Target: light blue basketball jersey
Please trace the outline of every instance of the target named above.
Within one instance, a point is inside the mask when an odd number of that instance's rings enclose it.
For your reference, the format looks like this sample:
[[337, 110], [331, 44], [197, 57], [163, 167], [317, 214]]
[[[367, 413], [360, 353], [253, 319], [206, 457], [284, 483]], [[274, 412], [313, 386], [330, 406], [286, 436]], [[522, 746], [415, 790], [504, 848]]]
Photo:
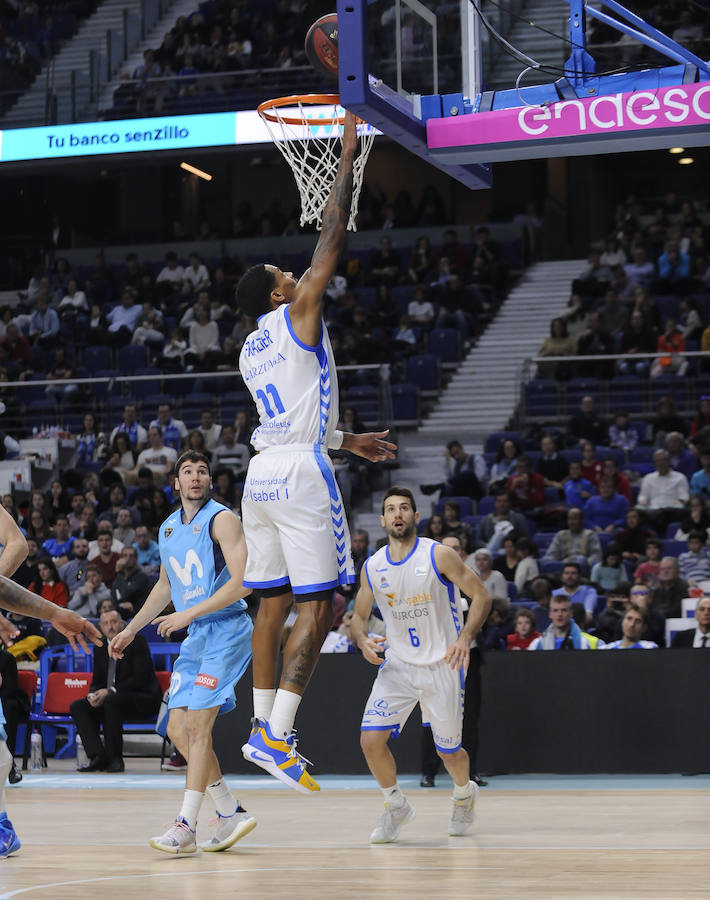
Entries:
[[258, 328], [247, 337], [240, 354], [239, 369], [259, 411], [260, 425], [252, 434], [252, 444], [258, 450], [289, 444], [316, 444], [327, 446], [338, 421], [339, 415], [338, 385], [334, 358], [327, 330], [322, 324], [320, 343], [312, 347], [300, 342], [293, 329], [287, 303], [259, 318]]
[[[173, 603], [177, 611], [182, 611], [201, 602], [211, 596], [230, 579], [230, 575], [220, 548], [212, 537], [211, 531], [214, 518], [217, 514], [226, 510], [232, 514], [225, 506], [210, 498], [189, 524], [184, 523], [182, 507], [167, 518], [159, 528], [159, 546], [161, 562], [169, 578]], [[228, 607], [200, 618], [200, 622], [211, 621], [246, 610], [246, 603], [241, 598]]]

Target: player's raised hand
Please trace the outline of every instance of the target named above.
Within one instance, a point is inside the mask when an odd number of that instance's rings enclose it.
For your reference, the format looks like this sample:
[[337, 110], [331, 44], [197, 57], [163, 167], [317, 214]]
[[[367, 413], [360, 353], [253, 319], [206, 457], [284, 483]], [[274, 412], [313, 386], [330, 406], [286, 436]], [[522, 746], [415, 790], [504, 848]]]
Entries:
[[365, 659], [371, 663], [379, 666], [382, 662], [382, 656], [377, 652], [382, 648], [379, 646], [386, 642], [386, 637], [375, 635], [371, 635], [364, 638], [359, 645]]
[[127, 626], [111, 640], [108, 646], [108, 655], [114, 659], [123, 659], [123, 650], [133, 641], [134, 635]]
[[374, 463], [396, 458], [395, 453], [397, 445], [384, 439], [389, 435], [389, 429], [381, 432], [354, 434], [347, 433], [347, 439], [344, 434], [343, 448]]
[[357, 147], [357, 128], [356, 130], [357, 117], [350, 112], [346, 111], [344, 118], [342, 148], [342, 153], [354, 154]]
[[86, 619], [67, 609], [58, 607], [52, 616], [51, 623], [55, 629], [67, 638], [72, 648], [76, 650], [78, 644], [85, 652], [89, 652], [87, 640], [97, 646], [101, 646], [103, 639], [99, 630]]
[[158, 634], [163, 637], [169, 637], [173, 632], [182, 630], [188, 627], [194, 619], [190, 614], [189, 609], [181, 612], [176, 612], [155, 618], [152, 623], [158, 626]]
[[470, 648], [466, 643], [459, 638], [448, 647], [445, 656], [445, 661], [449, 664], [452, 669], [460, 669], [463, 667], [465, 672], [468, 668], [470, 653]]

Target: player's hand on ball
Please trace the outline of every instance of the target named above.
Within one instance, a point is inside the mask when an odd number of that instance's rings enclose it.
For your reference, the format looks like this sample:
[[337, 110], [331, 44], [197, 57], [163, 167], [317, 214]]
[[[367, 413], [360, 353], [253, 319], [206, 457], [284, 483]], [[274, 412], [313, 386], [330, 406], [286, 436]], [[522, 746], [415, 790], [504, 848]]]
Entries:
[[371, 663], [379, 666], [382, 662], [382, 656], [377, 652], [381, 649], [380, 645], [386, 643], [386, 637], [373, 635], [366, 638], [360, 643], [360, 648], [365, 659]]
[[152, 624], [158, 625], [158, 634], [163, 637], [169, 637], [172, 632], [183, 630], [191, 623], [192, 617], [188, 611], [182, 611], [163, 616], [158, 617], [154, 619]]
[[452, 669], [462, 669], [467, 670], [470, 656], [470, 648], [458, 640], [448, 647], [445, 657], [445, 661], [449, 664]]

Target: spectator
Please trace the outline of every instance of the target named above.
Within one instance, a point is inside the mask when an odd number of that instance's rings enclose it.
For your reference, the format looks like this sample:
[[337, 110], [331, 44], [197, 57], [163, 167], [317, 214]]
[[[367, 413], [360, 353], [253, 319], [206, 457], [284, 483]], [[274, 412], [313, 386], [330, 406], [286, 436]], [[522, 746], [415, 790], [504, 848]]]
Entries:
[[591, 570], [590, 580], [600, 594], [609, 594], [622, 582], [626, 581], [627, 574], [623, 564], [619, 545], [611, 541], [604, 551], [602, 562], [594, 565]]
[[574, 601], [571, 605], [572, 616], [573, 620], [582, 631], [582, 636], [589, 642], [589, 648], [593, 650], [602, 647], [603, 643], [598, 636], [590, 634], [585, 631], [587, 624], [587, 614], [583, 604]]
[[116, 574], [116, 569], [117, 563], [120, 557], [119, 553], [112, 550], [113, 539], [112, 532], [109, 528], [109, 530], [100, 531], [97, 538], [97, 547], [98, 551], [95, 556], [90, 557], [89, 562], [95, 563], [101, 569], [101, 580], [109, 589], [112, 587]]
[[687, 293], [691, 286], [691, 260], [688, 254], [679, 249], [677, 241], [669, 240], [666, 244], [665, 251], [657, 258], [658, 279], [655, 286], [655, 291], [662, 294], [673, 293]]
[[645, 475], [642, 480], [637, 502], [637, 506], [645, 511], [658, 532], [664, 534], [669, 522], [680, 520], [689, 498], [689, 488], [687, 478], [682, 473], [671, 470], [670, 457], [666, 450], [657, 449], [652, 458], [657, 471]]
[[70, 510], [67, 517], [69, 522], [70, 529], [72, 533], [81, 527], [81, 515], [86, 505], [86, 497], [80, 490], [72, 495]]
[[688, 369], [688, 361], [682, 354], [686, 348], [685, 339], [676, 329], [676, 324], [674, 318], [668, 318], [665, 322], [663, 333], [657, 338], [657, 352], [668, 354], [655, 359], [650, 369], [650, 377], [654, 378], [663, 375], [675, 374], [682, 377]]
[[131, 479], [136, 463], [137, 453], [131, 444], [129, 434], [120, 431], [114, 437], [108, 450], [105, 463], [102, 472], [102, 478], [107, 481], [126, 483], [126, 478]]
[[710, 597], [704, 596], [699, 598], [696, 605], [695, 614], [696, 628], [678, 631], [674, 636], [671, 643], [671, 648], [695, 648], [704, 649], [710, 647]]
[[142, 306], [135, 302], [135, 295], [132, 289], [127, 288], [123, 291], [120, 304], [111, 309], [106, 315], [106, 320], [108, 324], [108, 342], [114, 346], [124, 346], [130, 343], [135, 329], [142, 313]]
[[187, 437], [188, 430], [183, 420], [174, 418], [171, 404], [168, 402], [159, 404], [157, 418], [150, 422], [150, 427], [158, 426], [162, 429], [163, 443], [167, 446], [172, 448], [177, 452], [179, 452]]
[[683, 473], [689, 482], [698, 469], [698, 463], [696, 455], [685, 446], [685, 442], [683, 436], [680, 432], [671, 432], [666, 435], [665, 448], [669, 454], [671, 469]]
[[597, 457], [596, 449], [594, 445], [590, 440], [582, 439], [579, 444], [582, 455], [581, 460], [582, 472], [582, 476], [590, 482], [596, 490], [603, 473], [603, 464]]
[[521, 453], [521, 449], [515, 441], [509, 439], [502, 442], [497, 452], [496, 459], [492, 466], [490, 474], [489, 491], [492, 494], [505, 489], [509, 478], [515, 473], [517, 466], [517, 460]]
[[653, 531], [646, 526], [643, 514], [638, 508], [632, 507], [627, 510], [625, 523], [626, 527], [614, 534], [614, 541], [619, 544], [622, 552], [622, 558], [630, 563], [639, 564], [646, 552], [646, 541], [653, 536]]
[[41, 558], [37, 564], [37, 569], [39, 581], [30, 583], [29, 590], [60, 607], [66, 607], [69, 599], [67, 587], [60, 579], [56, 566], [51, 559]]
[[503, 576], [506, 582], [514, 582], [515, 578], [515, 573], [518, 566], [519, 560], [516, 550], [516, 537], [513, 535], [509, 535], [504, 538], [502, 548], [503, 552], [495, 557], [493, 565], [494, 570], [499, 571]]
[[602, 473], [601, 477], [607, 477], [611, 478], [615, 492], [626, 498], [630, 504], [632, 501], [632, 492], [631, 485], [628, 478], [623, 473], [619, 472], [615, 457], [606, 457], [602, 463]]
[[700, 398], [698, 410], [694, 419], [691, 425], [689, 434], [691, 438], [704, 429], [710, 427], [710, 396], [704, 396]]
[[370, 274], [374, 284], [384, 284], [392, 286], [398, 283], [401, 269], [400, 257], [392, 248], [391, 237], [383, 235], [380, 239], [379, 250], [374, 252], [371, 258]]
[[636, 568], [633, 574], [635, 583], [641, 583], [649, 587], [656, 587], [658, 583], [662, 550], [662, 541], [654, 536], [647, 538], [645, 545], [645, 557]]
[[136, 419], [136, 405], [133, 403], [128, 403], [124, 405], [122, 423], [114, 428], [110, 436], [110, 440], [112, 444], [117, 434], [126, 433], [133, 449], [139, 452], [145, 447], [147, 440], [147, 432]]
[[408, 303], [407, 314], [411, 322], [419, 326], [427, 326], [431, 325], [435, 317], [435, 309], [433, 304], [428, 298], [427, 289], [422, 285], [418, 285], [414, 292], [414, 299]]
[[[432, 280], [435, 269], [435, 260], [431, 245], [429, 238], [425, 236], [421, 236], [416, 241], [410, 257], [409, 269], [408, 272], [410, 280], [417, 285], [426, 285]], [[432, 309], [432, 319], [433, 317], [433, 307]]]
[[569, 471], [567, 479], [563, 482], [563, 489], [565, 496], [565, 502], [568, 507], [578, 507], [583, 510], [587, 501], [591, 497], [594, 492], [594, 485], [588, 480], [582, 476], [582, 463], [578, 460], [572, 460], [569, 465]]
[[562, 586], [552, 593], [553, 601], [555, 597], [560, 596], [567, 597], [571, 603], [578, 602], [583, 604], [587, 614], [587, 622], [590, 623], [593, 619], [598, 597], [595, 588], [590, 585], [581, 584], [581, 568], [578, 562], [569, 562], [564, 565], [561, 576]]
[[31, 315], [29, 326], [29, 337], [32, 344], [41, 348], [54, 348], [57, 344], [60, 327], [59, 318], [56, 311], [49, 307], [48, 300], [45, 294], [40, 294], [37, 299], [35, 311]]
[[29, 524], [27, 524], [27, 537], [35, 539], [40, 547], [49, 539], [51, 529], [45, 512], [40, 509], [31, 509], [29, 517]]
[[597, 297], [603, 294], [612, 277], [611, 270], [607, 264], [602, 264], [599, 251], [592, 249], [588, 256], [586, 267], [573, 282], [572, 287], [574, 292], [587, 297]]
[[[477, 549], [472, 556], [472, 568], [479, 577], [493, 599], [508, 600], [508, 591], [507, 584], [502, 574], [492, 569], [493, 558], [491, 553], [487, 548], [483, 547]], [[470, 557], [466, 560], [466, 564], [471, 565], [469, 561]]]
[[688, 550], [678, 556], [678, 561], [681, 578], [693, 586], [710, 579], [710, 549], [705, 545], [707, 534], [704, 530], [692, 530], [688, 536]]
[[602, 559], [601, 548], [598, 536], [594, 531], [584, 528], [582, 510], [576, 506], [568, 510], [567, 519], [568, 527], [557, 532], [547, 550], [543, 560], [576, 563], [582, 565], [592, 565]]
[[[124, 772], [122, 733], [124, 721], [133, 719], [146, 720], [157, 714], [161, 699], [161, 693], [147, 643], [141, 634], [137, 634], [119, 661], [108, 660], [107, 643], [122, 630], [125, 624], [117, 610], [102, 613], [99, 624], [106, 642], [94, 649], [94, 663], [93, 676], [88, 696], [72, 703], [70, 710], [90, 762], [78, 770], [84, 772], [106, 771]], [[100, 736], [99, 726], [103, 726], [104, 742]]]
[[680, 617], [682, 613], [682, 600], [688, 596], [688, 585], [680, 576], [678, 560], [672, 557], [664, 557], [660, 562], [658, 584], [651, 594], [651, 607], [661, 613], [665, 618]]
[[197, 294], [200, 290], [204, 290], [208, 289], [211, 283], [209, 273], [206, 267], [203, 263], [198, 253], [192, 252], [189, 256], [189, 265], [185, 268], [184, 272], [183, 293], [190, 294]]
[[86, 413], [83, 418], [83, 430], [78, 439], [77, 448], [77, 467], [83, 467], [103, 459], [107, 445], [106, 435], [100, 430], [95, 415], [91, 413]]
[[[625, 354], [639, 354], [655, 352], [657, 344], [657, 334], [647, 323], [643, 313], [640, 309], [634, 309], [631, 314], [630, 321], [622, 336], [619, 352]], [[617, 361], [617, 367], [620, 374], [634, 374], [645, 377], [649, 371], [651, 363], [649, 359], [623, 359]]]
[[[569, 335], [567, 323], [563, 317], [557, 317], [550, 322], [550, 335], [545, 340], [538, 351], [538, 357], [559, 356], [577, 356], [577, 340]], [[539, 378], [554, 378], [561, 380], [569, 377], [571, 371], [568, 363], [538, 363], [538, 370], [537, 374]]]
[[136, 484], [139, 469], [146, 467], [150, 469], [152, 474], [154, 483], [158, 486], [164, 486], [168, 481], [177, 458], [177, 451], [171, 446], [165, 446], [162, 429], [159, 425], [151, 424], [148, 430], [148, 437], [149, 445], [139, 453], [133, 471], [126, 473], [126, 484]]
[[675, 406], [675, 402], [671, 396], [664, 396], [659, 399], [657, 406], [657, 415], [652, 424], [652, 434], [655, 443], [659, 446], [665, 441], [666, 434], [670, 432], [680, 432], [683, 436], [687, 435], [688, 429], [686, 422], [676, 413]]
[[598, 533], [613, 534], [616, 530], [624, 525], [629, 507], [629, 503], [626, 498], [615, 492], [612, 478], [608, 476], [603, 476], [599, 484], [599, 495], [591, 496], [584, 506], [584, 513], [585, 525]]
[[471, 550], [473, 538], [471, 527], [466, 523], [462, 523], [460, 515], [460, 506], [458, 502], [453, 500], [449, 500], [443, 503], [443, 515], [447, 536], [457, 536], [467, 553]]
[[511, 506], [521, 510], [532, 511], [545, 505], [545, 486], [543, 477], [532, 470], [529, 457], [522, 455], [518, 457], [515, 473], [510, 476], [506, 486], [510, 499]]
[[[646, 615], [647, 625], [645, 636], [648, 640], [652, 640], [660, 647], [665, 647], [665, 617], [651, 607], [651, 600], [652, 592], [650, 588], [641, 584], [634, 584], [630, 589], [629, 594], [624, 598], [622, 613], [626, 612], [632, 605], [644, 611]], [[612, 639], [617, 640], [623, 637], [622, 627], [623, 613], [618, 619], [615, 626]]]
[[[613, 353], [614, 348], [612, 336], [603, 329], [599, 314], [593, 311], [588, 314], [586, 328], [580, 335], [577, 342], [577, 349], [578, 355], [589, 356], [607, 355]], [[598, 360], [592, 363], [584, 364], [578, 364], [577, 369], [581, 375], [588, 375], [592, 377], [610, 377], [613, 372], [613, 364]]]
[[621, 302], [617, 293], [614, 289], [610, 288], [605, 292], [603, 304], [599, 309], [599, 318], [601, 330], [605, 333], [613, 338], [621, 335], [628, 319], [628, 311], [625, 305]]
[[248, 448], [243, 444], [236, 441], [236, 435], [234, 426], [226, 423], [221, 430], [220, 440], [212, 454], [212, 468], [226, 467], [231, 470], [236, 478], [242, 477], [247, 469], [250, 458]]
[[529, 592], [530, 598], [537, 604], [532, 609], [536, 619], [537, 627], [543, 630], [550, 624], [549, 612], [549, 608], [552, 595], [552, 587], [548, 578], [544, 576], [539, 576], [530, 583]]
[[45, 553], [49, 555], [56, 566], [61, 566], [68, 561], [72, 554], [72, 549], [75, 539], [71, 534], [68, 519], [65, 515], [58, 515], [55, 521], [54, 537], [47, 540], [42, 544], [42, 548]]
[[[30, 703], [26, 693], [19, 687], [17, 663], [14, 656], [5, 649], [0, 649], [0, 703], [4, 716], [4, 727], [7, 747], [14, 757], [18, 726], [21, 721], [26, 721], [30, 711]], [[7, 777], [10, 784], [15, 784], [21, 781], [23, 776], [12, 758], [12, 767]]]
[[[627, 582], [619, 582], [614, 589], [607, 594], [606, 606], [598, 615], [595, 627], [595, 633], [605, 645], [615, 639], [617, 628], [620, 628], [624, 615], [625, 610], [629, 607], [631, 585]], [[643, 588], [646, 592], [648, 589]]]
[[507, 635], [506, 641], [507, 645], [506, 650], [526, 650], [532, 642], [540, 637], [540, 632], [536, 630], [536, 621], [534, 613], [528, 609], [523, 608], [517, 610], [514, 617], [514, 633]]
[[85, 581], [88, 555], [89, 553], [89, 542], [83, 537], [75, 537], [72, 547], [72, 558], [57, 569], [61, 580], [66, 584], [70, 593], [71, 593], [79, 586], [83, 585]]
[[707, 508], [702, 496], [696, 493], [691, 493], [688, 510], [686, 514], [679, 524], [677, 530], [673, 536], [674, 540], [687, 540], [690, 532], [694, 530], [699, 530], [705, 533], [706, 539], [710, 538], [710, 513]]
[[654, 266], [652, 262], [647, 260], [645, 250], [641, 247], [637, 246], [632, 249], [632, 259], [623, 267], [629, 283], [632, 287], [637, 285], [645, 289], [649, 288], [654, 276]]
[[97, 565], [90, 563], [86, 566], [85, 583], [74, 590], [68, 604], [68, 608], [74, 611], [79, 615], [87, 617], [97, 617], [99, 606], [102, 601], [111, 599], [111, 594], [109, 590], [101, 581], [101, 570]]
[[179, 263], [177, 256], [172, 250], [165, 255], [165, 265], [160, 271], [156, 279], [156, 285], [160, 286], [159, 293], [163, 296], [169, 296], [176, 293], [179, 293], [185, 278], [184, 269]]
[[217, 445], [219, 441], [221, 433], [221, 425], [214, 422], [214, 412], [211, 410], [203, 410], [201, 413], [199, 430], [202, 434], [205, 440], [205, 444], [207, 451], [211, 453]]
[[[99, 518], [99, 522], [107, 522], [110, 526], [111, 530], [117, 526], [119, 514], [121, 510], [126, 508], [126, 491], [122, 484], [116, 484], [111, 487], [109, 494], [109, 506], [101, 512]], [[136, 511], [132, 509], [131, 516], [136, 525], [140, 519]]]
[[550, 435], [545, 435], [541, 440], [541, 454], [536, 465], [537, 471], [543, 478], [545, 487], [551, 487], [562, 490], [569, 468], [568, 462], [558, 455], [555, 439]]
[[631, 427], [628, 413], [624, 411], [617, 411], [614, 416], [614, 423], [609, 427], [608, 438], [608, 446], [622, 450], [627, 454], [638, 445], [639, 436], [635, 428]]
[[492, 598], [491, 607], [489, 614], [476, 639], [477, 645], [485, 650], [504, 650], [506, 646], [507, 635], [512, 631], [512, 622], [510, 614], [510, 605], [507, 599], [497, 596]]
[[132, 618], [143, 605], [153, 585], [153, 581], [145, 574], [138, 564], [138, 555], [136, 549], [131, 546], [125, 546], [122, 551], [116, 563], [116, 573], [111, 588], [111, 593], [114, 604], [125, 617]]
[[648, 625], [646, 612], [641, 608], [633, 605], [626, 611], [621, 623], [623, 637], [601, 648], [609, 650], [624, 649], [658, 649], [658, 645], [654, 641], [642, 640], [642, 636], [647, 630]]
[[536, 548], [532, 541], [526, 537], [519, 537], [515, 543], [515, 549], [518, 561], [514, 574], [514, 582], [519, 595], [523, 595], [526, 587], [532, 580], [538, 577], [539, 573], [538, 564], [536, 558]]
[[153, 538], [147, 526], [143, 525], [138, 525], [135, 530], [135, 539], [133, 546], [137, 553], [138, 564], [146, 574], [156, 574], [159, 572], [160, 564], [159, 548], [157, 543]]
[[113, 537], [120, 542], [123, 546], [127, 546], [133, 543], [135, 536], [135, 532], [133, 528], [133, 523], [129, 507], [123, 507], [118, 510], [116, 517], [116, 525], [113, 532]]
[[690, 46], [702, 40], [703, 36], [703, 31], [702, 26], [693, 22], [692, 12], [688, 7], [680, 11], [679, 21], [678, 25], [673, 31], [671, 36], [673, 40], [685, 46]]
[[584, 635], [578, 625], [573, 621], [571, 603], [569, 597], [562, 595], [553, 595], [550, 604], [549, 614], [551, 622], [541, 635], [530, 643], [527, 650], [586, 650], [590, 649], [589, 641]]
[[476, 500], [480, 498], [486, 483], [486, 464], [481, 454], [467, 454], [459, 440], [453, 440], [448, 443], [444, 452], [444, 466], [446, 481], [433, 484], [420, 485], [420, 489], [426, 494], [431, 494], [438, 490], [442, 490], [442, 496], [466, 496]]
[[594, 445], [602, 444], [607, 434], [607, 430], [604, 422], [598, 415], [595, 408], [595, 401], [592, 396], [588, 395], [581, 400], [579, 413], [570, 420], [569, 433], [580, 442], [587, 439]]
[[184, 359], [187, 371], [192, 371], [197, 368], [206, 371], [218, 365], [223, 359], [219, 336], [219, 329], [216, 322], [210, 320], [210, 313], [208, 308], [198, 305], [195, 315], [195, 321], [190, 323], [188, 333], [188, 347]]

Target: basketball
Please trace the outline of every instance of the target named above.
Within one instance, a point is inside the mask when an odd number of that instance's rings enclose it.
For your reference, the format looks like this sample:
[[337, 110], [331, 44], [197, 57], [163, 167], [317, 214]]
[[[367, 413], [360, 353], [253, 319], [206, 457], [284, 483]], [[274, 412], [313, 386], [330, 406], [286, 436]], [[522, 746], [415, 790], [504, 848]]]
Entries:
[[338, 26], [336, 12], [321, 17], [309, 28], [305, 40], [305, 50], [308, 60], [315, 69], [325, 75], [336, 78], [338, 74]]

